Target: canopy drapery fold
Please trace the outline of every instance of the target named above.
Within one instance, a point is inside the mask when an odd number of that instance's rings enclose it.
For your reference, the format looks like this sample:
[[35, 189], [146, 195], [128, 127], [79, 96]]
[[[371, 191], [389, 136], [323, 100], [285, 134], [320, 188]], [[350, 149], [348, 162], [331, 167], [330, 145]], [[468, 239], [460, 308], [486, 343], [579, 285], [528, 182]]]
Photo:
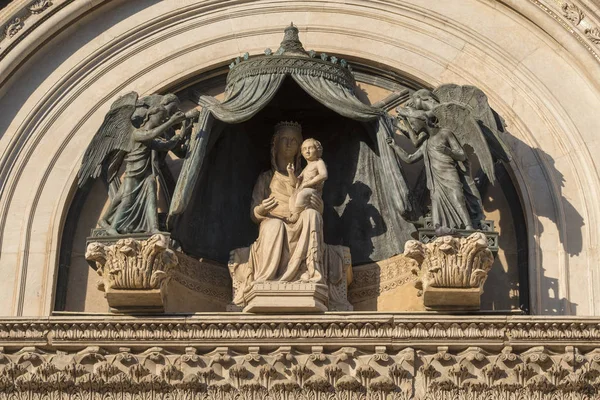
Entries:
[[386, 138], [394, 136], [394, 129], [388, 115], [384, 110], [367, 105], [361, 102], [350, 89], [333, 81], [328, 80], [322, 77], [315, 78], [307, 75], [292, 75], [293, 79], [312, 97], [319, 102], [342, 116], [355, 120], [366, 122], [375, 120], [376, 139], [378, 148], [383, 180], [390, 187], [385, 192], [388, 207], [399, 216], [404, 215], [412, 210], [409, 200], [409, 191], [400, 166], [392, 149], [386, 142]]
[[[352, 155], [359, 165], [348, 166], [349, 177], [337, 186], [333, 183], [329, 186], [336, 203], [329, 206], [334, 207], [343, 226], [330, 225], [344, 231], [344, 244], [368, 252], [358, 257], [362, 263], [371, 260], [369, 250], [379, 260], [402, 252], [405, 241], [409, 239], [414, 227], [404, 218], [412, 212], [409, 191], [399, 162], [386, 140], [395, 134], [392, 120], [385, 110], [362, 103], [354, 94], [355, 80], [345, 61], [338, 63], [334, 56], [330, 59], [324, 54], [320, 59], [306, 52], [299, 41], [297, 27], [291, 26], [286, 29], [284, 41], [277, 53], [251, 58], [238, 59], [231, 65], [223, 103], [210, 96], [201, 96], [199, 104], [203, 107], [190, 141], [188, 154], [183, 164], [170, 208], [168, 221], [173, 222], [184, 214], [209, 223], [209, 229], [218, 226], [218, 219], [230, 214], [223, 210], [224, 205], [210, 191], [222, 188], [241, 190], [237, 175], [245, 171], [235, 171], [221, 163], [224, 157], [229, 160], [232, 154], [222, 153], [225, 141], [213, 156], [213, 149], [221, 132], [245, 132], [242, 123], [250, 120], [273, 100], [287, 76], [291, 78], [302, 90], [319, 103], [342, 117], [361, 122], [372, 139], [372, 144], [357, 143], [355, 147], [338, 142], [338, 146], [357, 153]], [[173, 231], [174, 237], [192, 252], [202, 247], [194, 244], [195, 236], [187, 234], [185, 223]], [[221, 247], [228, 243], [215, 243], [216, 238], [211, 238], [204, 250], [200, 249], [196, 255], [223, 258], [226, 253]], [[356, 217], [365, 219], [360, 210], [369, 210], [382, 221], [377, 229], [369, 229], [371, 222], [367, 221], [357, 225]], [[343, 218], [339, 214], [348, 200], [350, 184], [355, 192], [351, 219]], [[235, 205], [235, 213], [239, 219], [245, 194], [223, 192], [223, 196], [235, 196], [239, 201]], [[232, 228], [238, 233], [244, 231], [230, 226], [223, 236], [231, 235]], [[197, 187], [201, 175], [203, 182], [212, 182], [206, 187]], [[375, 240], [367, 231], [379, 231], [379, 239]], [[209, 163], [222, 170], [213, 170], [206, 160], [208, 151]], [[201, 203], [190, 207], [192, 198]], [[243, 149], [233, 148], [239, 157]], [[333, 132], [331, 134], [343, 136], [344, 132]], [[207, 197], [212, 198], [207, 204], [202, 203]], [[243, 138], [241, 144], [253, 139]], [[218, 186], [226, 180], [228, 185]], [[360, 141], [356, 135], [351, 140]], [[218, 152], [220, 159], [213, 158]], [[368, 203], [372, 192], [372, 203]], [[219, 182], [218, 174], [223, 176]], [[362, 200], [364, 204], [356, 206]]]
[[197, 124], [190, 141], [188, 154], [184, 161], [176, 187], [169, 211], [169, 220], [183, 213], [191, 200], [192, 194], [203, 166], [203, 162], [214, 119], [230, 124], [235, 124], [249, 120], [267, 105], [274, 97], [285, 78], [285, 74], [270, 74], [253, 76], [236, 82], [228, 88], [226, 101], [221, 102], [210, 96], [202, 96], [199, 104], [203, 107], [198, 119]]

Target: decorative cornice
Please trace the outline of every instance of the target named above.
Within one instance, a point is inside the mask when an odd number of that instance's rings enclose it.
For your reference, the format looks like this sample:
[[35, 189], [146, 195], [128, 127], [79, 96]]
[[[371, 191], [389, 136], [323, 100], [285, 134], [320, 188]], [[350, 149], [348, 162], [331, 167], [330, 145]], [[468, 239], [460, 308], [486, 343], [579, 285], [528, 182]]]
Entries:
[[600, 387], [600, 320], [532, 317], [438, 316], [414, 316], [387, 314], [340, 314], [284, 316], [263, 316], [239, 314], [209, 314], [187, 317], [144, 318], [122, 317], [54, 317], [38, 320], [0, 320], [0, 398], [23, 399], [41, 398], [52, 399], [92, 398], [96, 399], [133, 398], [153, 399], [157, 398], [190, 399], [340, 399], [517, 399], [524, 398], [551, 399], [591, 399], [598, 395]]
[[587, 347], [600, 345], [600, 319], [509, 316], [453, 316], [374, 313], [370, 314], [332, 313], [317, 315], [271, 316], [233, 313], [218, 314], [214, 313], [185, 317], [169, 316], [160, 318], [103, 316], [55, 317], [40, 319], [0, 319], [0, 346], [30, 345], [76, 346], [117, 344], [138, 347], [148, 346], [158, 342], [171, 346], [187, 346], [191, 342], [211, 347], [217, 342], [222, 345], [259, 343], [263, 340], [273, 344], [284, 343], [301, 338], [307, 344], [337, 344], [359, 339], [364, 344], [389, 343], [401, 344], [407, 340], [425, 345], [444, 344], [461, 346], [484, 342], [495, 346], [509, 344], [567, 344]]
[[547, 5], [541, 0], [528, 0], [543, 11], [558, 23], [568, 32], [581, 44], [585, 47], [588, 52], [595, 58], [597, 62], [600, 62], [600, 54], [598, 50], [600, 43], [600, 36], [598, 36], [598, 29], [593, 22], [586, 21], [586, 16], [582, 9], [577, 5], [577, 1], [569, 1], [557, 0], [560, 5], [557, 10]]

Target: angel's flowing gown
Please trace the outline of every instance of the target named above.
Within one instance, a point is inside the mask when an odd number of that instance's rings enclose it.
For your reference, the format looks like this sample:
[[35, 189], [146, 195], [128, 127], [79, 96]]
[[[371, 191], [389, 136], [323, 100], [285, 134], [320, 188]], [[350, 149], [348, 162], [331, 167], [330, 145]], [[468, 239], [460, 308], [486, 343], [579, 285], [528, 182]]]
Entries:
[[136, 142], [133, 150], [124, 157], [125, 170], [120, 190], [121, 194], [120, 201], [114, 213], [110, 218], [111, 226], [121, 233], [151, 232], [157, 230], [156, 219], [149, 213], [156, 213], [156, 192], [157, 188], [153, 164], [152, 150], [148, 145]]
[[[427, 140], [423, 143], [424, 148], [424, 165], [427, 176], [427, 185], [430, 192], [433, 224], [453, 228], [463, 228], [472, 224], [470, 214], [477, 214], [477, 209], [480, 209], [480, 200], [474, 189], [469, 173], [467, 163], [459, 163], [439, 149], [431, 140]], [[465, 212], [460, 211], [460, 207], [465, 207]], [[460, 174], [456, 168], [464, 169]]]

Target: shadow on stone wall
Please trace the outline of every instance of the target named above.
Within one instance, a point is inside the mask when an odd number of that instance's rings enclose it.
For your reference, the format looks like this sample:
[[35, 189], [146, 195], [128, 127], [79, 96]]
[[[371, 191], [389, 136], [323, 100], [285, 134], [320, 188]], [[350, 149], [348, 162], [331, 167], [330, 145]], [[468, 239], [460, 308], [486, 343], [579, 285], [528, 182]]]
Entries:
[[[564, 195], [563, 190], [565, 182], [564, 175], [556, 168], [554, 158], [539, 148], [532, 148], [525, 143], [513, 136], [509, 136], [508, 141], [515, 154], [528, 157], [523, 163], [523, 173], [528, 175], [532, 184], [531, 191], [537, 193], [539, 199], [542, 192], [547, 192], [547, 203], [541, 204], [536, 202], [535, 206], [536, 218], [544, 217], [550, 219], [556, 226], [559, 233], [559, 239], [563, 249], [570, 256], [578, 256], [582, 251], [583, 247], [582, 228], [586, 222], [576, 209]], [[538, 240], [529, 240], [534, 233], [530, 231], [527, 238], [518, 238], [519, 241], [525, 240], [533, 245], [528, 251], [538, 253], [540, 270], [537, 276], [530, 276], [528, 280], [534, 284], [538, 281], [539, 294], [535, 293], [536, 287], [530, 287], [531, 296], [537, 296], [540, 302], [539, 308], [533, 312], [549, 315], [575, 315], [577, 310], [577, 304], [570, 301], [564, 297], [560, 297], [559, 288], [560, 284], [557, 278], [546, 276], [545, 258], [560, 257], [560, 249], [556, 249], [556, 255], [553, 249], [540, 249]], [[562, 207], [564, 215], [561, 222], [557, 211]], [[541, 223], [537, 225], [539, 234], [543, 234], [543, 227]], [[551, 196], [553, 192], [560, 204], [556, 204]], [[552, 180], [557, 183], [554, 189], [548, 184]], [[529, 266], [528, 272], [532, 273], [535, 266]], [[528, 264], [520, 263], [519, 267], [523, 268]], [[519, 223], [526, 224], [525, 220]]]

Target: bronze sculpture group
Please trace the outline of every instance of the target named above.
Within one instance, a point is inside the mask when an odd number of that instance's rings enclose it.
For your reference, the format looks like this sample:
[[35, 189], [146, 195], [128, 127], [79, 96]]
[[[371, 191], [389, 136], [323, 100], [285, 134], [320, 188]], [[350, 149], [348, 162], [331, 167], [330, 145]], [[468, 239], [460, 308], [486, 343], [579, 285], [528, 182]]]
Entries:
[[[465, 146], [470, 146], [491, 183], [495, 182], [494, 163], [501, 160], [506, 162], [510, 160], [501, 137], [503, 125], [495, 116], [481, 90], [471, 86], [444, 85], [432, 91], [423, 88], [415, 92], [405, 106], [397, 108], [396, 128], [410, 138], [417, 151], [409, 154], [390, 137], [386, 140], [401, 160], [407, 163], [423, 160], [431, 202], [431, 211], [433, 223], [439, 234], [447, 234], [456, 229], [476, 230], [484, 217], [480, 195], [473, 180]], [[78, 177], [80, 188], [91, 178], [102, 177], [109, 189], [110, 204], [98, 223], [111, 235], [138, 233], [155, 233], [159, 231], [157, 212], [158, 183], [165, 172], [164, 159], [169, 150], [182, 159], [186, 154], [186, 149], [198, 111], [192, 110], [185, 114], [179, 110], [179, 101], [175, 95], [153, 95], [139, 100], [136, 93], [129, 93], [114, 102], [84, 156]], [[318, 141], [311, 139], [301, 142], [301, 135], [297, 137], [280, 136], [280, 129], [301, 131], [298, 123], [282, 123], [277, 126], [274, 141], [282, 147], [273, 153], [273, 165], [279, 165], [277, 158], [294, 148], [294, 159], [276, 169], [280, 174], [291, 176], [291, 184], [295, 191], [292, 199], [278, 199], [273, 195], [265, 197], [253, 211], [252, 219], [260, 219], [265, 212], [274, 213], [287, 222], [295, 222], [302, 211], [320, 200], [324, 182], [327, 178], [327, 169], [321, 158], [322, 148]], [[305, 156], [307, 167], [302, 171], [300, 167], [300, 154]], [[123, 176], [118, 176], [121, 164], [125, 165]], [[277, 213], [284, 207], [286, 213]]]
[[[473, 86], [443, 85], [433, 90], [416, 90], [393, 119], [384, 109], [364, 104], [354, 95], [355, 81], [346, 63], [324, 54], [318, 60], [313, 52], [306, 52], [299, 41], [297, 27], [289, 26], [278, 51], [252, 59], [247, 56], [232, 63], [227, 80], [226, 99], [221, 102], [207, 95], [200, 98], [201, 110], [181, 111], [178, 98], [172, 94], [147, 96], [140, 99], [135, 92], [124, 95], [114, 102], [84, 155], [78, 177], [81, 188], [100, 176], [108, 186], [109, 204], [98, 224], [108, 236], [157, 233], [165, 228], [160, 225], [158, 215], [159, 187], [168, 203], [172, 196], [168, 219], [170, 230], [181, 226], [182, 216], [189, 207], [201, 171], [207, 172], [212, 167], [204, 164], [208, 147], [217, 140], [210, 135], [214, 124], [221, 124], [214, 135], [218, 136], [226, 125], [235, 130], [236, 124], [249, 120], [268, 104], [288, 76], [315, 100], [344, 118], [370, 124], [374, 149], [361, 154], [364, 168], [376, 176], [353, 175], [352, 186], [364, 186], [376, 199], [387, 219], [381, 225], [388, 226], [385, 238], [397, 238], [392, 246], [380, 243], [389, 256], [396, 254], [413, 229], [406, 218], [414, 209], [399, 159], [408, 164], [423, 159], [433, 225], [437, 236], [450, 235], [461, 229], [465, 233], [479, 229], [484, 216], [481, 198], [472, 176], [467, 147], [471, 148], [481, 168], [491, 183], [495, 181], [495, 162], [511, 160], [503, 141], [504, 123], [490, 107], [485, 93]], [[330, 175], [322, 158], [323, 146], [313, 137], [303, 141], [302, 128], [298, 122], [281, 122], [275, 125], [271, 143], [270, 168], [258, 176], [250, 200], [249, 217], [258, 227], [258, 237], [250, 246], [231, 249], [229, 267], [234, 283], [234, 305], [253, 309], [269, 308], [268, 301], [247, 305], [267, 291], [298, 283], [299, 299], [307, 289], [325, 302], [337, 296], [342, 309], [348, 309], [344, 288], [347, 246], [325, 244], [323, 224], [324, 204], [323, 198], [324, 184]], [[166, 163], [166, 155], [171, 152], [185, 161], [176, 184]], [[416, 150], [410, 154], [396, 143], [397, 131], [409, 138]], [[356, 244], [368, 243], [371, 238], [358, 233]], [[327, 305], [313, 306], [307, 303], [306, 309], [327, 309]], [[371, 187], [360, 180], [367, 179]]]

